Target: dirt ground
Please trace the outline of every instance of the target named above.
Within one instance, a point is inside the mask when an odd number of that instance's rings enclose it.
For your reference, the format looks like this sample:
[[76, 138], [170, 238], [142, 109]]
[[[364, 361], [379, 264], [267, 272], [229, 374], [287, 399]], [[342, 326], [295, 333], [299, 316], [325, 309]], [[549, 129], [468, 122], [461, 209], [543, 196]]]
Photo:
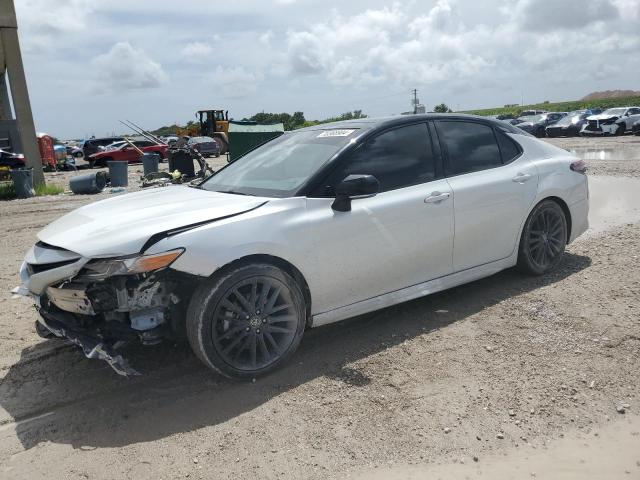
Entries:
[[[285, 368], [253, 383], [232, 382], [215, 375], [201, 365], [184, 345], [129, 348], [126, 356], [145, 375], [129, 380], [117, 376], [105, 363], [87, 360], [76, 348], [56, 340], [44, 341], [32, 331], [36, 313], [28, 302], [0, 294], [0, 479], [63, 478], [67, 479], [288, 478], [322, 479], [345, 478], [453, 478], [640, 479], [640, 268], [640, 136], [602, 139], [555, 139], [551, 142], [589, 159], [593, 230], [570, 246], [559, 270], [545, 277], [531, 278], [510, 270], [461, 287], [336, 324], [307, 331], [300, 349]], [[6, 292], [18, 283], [17, 272], [23, 256], [41, 228], [70, 209], [115, 194], [105, 193], [95, 196], [56, 196], [0, 203], [0, 244], [3, 253], [0, 268], [0, 291]], [[66, 184], [69, 173], [47, 179]]]

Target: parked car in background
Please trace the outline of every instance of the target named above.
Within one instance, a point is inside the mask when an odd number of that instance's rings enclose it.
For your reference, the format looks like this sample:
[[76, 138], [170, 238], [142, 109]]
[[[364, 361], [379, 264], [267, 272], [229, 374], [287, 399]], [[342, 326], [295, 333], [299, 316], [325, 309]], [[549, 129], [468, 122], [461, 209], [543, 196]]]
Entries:
[[[140, 161], [140, 154], [136, 149], [124, 141], [123, 144], [111, 149], [95, 153], [89, 157], [89, 164], [92, 169], [95, 165], [101, 167], [106, 166], [108, 161], [114, 160], [121, 161], [126, 161], [131, 163]], [[153, 143], [152, 145], [137, 147], [145, 153], [158, 153], [162, 159], [166, 158], [168, 153], [168, 146], [165, 144], [158, 145]]]
[[84, 155], [83, 150], [79, 147], [75, 145], [66, 145], [66, 154], [75, 158], [82, 158]]
[[525, 117], [529, 116], [540, 115], [548, 112], [545, 110], [524, 110], [520, 115], [520, 117]]
[[201, 155], [205, 157], [212, 156], [218, 157], [220, 154], [220, 149], [218, 144], [213, 138], [205, 136], [199, 136], [197, 137], [192, 137], [188, 140], [187, 145], [192, 148], [198, 151]]
[[565, 112], [552, 112], [526, 117], [520, 117], [524, 122], [517, 124], [517, 127], [537, 137], [544, 137], [546, 134], [545, 128], [549, 125], [553, 124], [568, 114]]
[[639, 135], [640, 137], [640, 120], [636, 120], [632, 126], [631, 130], [634, 135]]
[[586, 118], [592, 114], [590, 110], [577, 110], [568, 113], [567, 115], [550, 125], [546, 126], [545, 131], [547, 137], [569, 137], [578, 136], [582, 128], [587, 122]]
[[[103, 152], [103, 151], [116, 150], [120, 148], [125, 145], [131, 145], [126, 141], [118, 141], [102, 147], [101, 147], [100, 151]], [[128, 140], [132, 143], [137, 147], [142, 149], [143, 147], [147, 147], [157, 145], [157, 143], [147, 140]]]
[[626, 131], [630, 131], [636, 120], [640, 119], [640, 107], [620, 107], [608, 109], [597, 115], [587, 116], [587, 122], [580, 131], [581, 135], [586, 136], [615, 135], [623, 135]]
[[82, 145], [83, 154], [85, 159], [89, 159], [91, 155], [100, 151], [100, 148], [115, 142], [124, 140], [124, 137], [105, 137], [103, 138], [93, 138], [85, 140]]
[[18, 168], [24, 168], [26, 165], [24, 155], [11, 152], [7, 150], [0, 148], [0, 167], [6, 167], [11, 169]]
[[164, 142], [170, 146], [171, 146], [176, 143], [179, 139], [179, 137], [174, 135], [170, 136], [167, 136], [160, 139], [164, 141]]
[[39, 308], [38, 330], [43, 336], [69, 338], [91, 356], [106, 360], [119, 374], [136, 374], [113, 348], [124, 341], [139, 341], [147, 346], [177, 338], [184, 330], [195, 354], [206, 366], [227, 376], [251, 379], [276, 369], [294, 354], [308, 328], [329, 324], [489, 276], [514, 265], [534, 276], [552, 272], [561, 262], [566, 245], [588, 229], [588, 193], [584, 162], [562, 149], [536, 139], [505, 122], [458, 114], [429, 114], [329, 123], [284, 133], [223, 167], [196, 188], [180, 186], [134, 192], [87, 205], [54, 221], [37, 234], [38, 242], [28, 251], [20, 270], [22, 285], [13, 292], [34, 297]]

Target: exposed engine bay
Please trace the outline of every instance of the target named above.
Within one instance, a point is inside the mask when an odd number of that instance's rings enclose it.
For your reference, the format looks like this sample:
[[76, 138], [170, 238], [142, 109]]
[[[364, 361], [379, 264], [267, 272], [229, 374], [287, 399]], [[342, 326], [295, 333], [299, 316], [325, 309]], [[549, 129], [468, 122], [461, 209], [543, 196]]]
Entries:
[[[139, 374], [114, 350], [130, 342], [137, 341], [145, 345], [154, 345], [166, 338], [182, 337], [182, 322], [186, 300], [195, 280], [188, 275], [167, 268], [170, 263], [181, 254], [180, 250], [159, 255], [137, 255], [126, 258], [88, 260], [72, 252], [39, 242], [34, 248], [33, 254], [28, 256], [21, 270], [24, 285], [14, 293], [26, 294], [36, 299], [36, 307], [40, 314], [37, 327], [38, 333], [45, 338], [54, 336], [65, 338], [80, 346], [88, 358], [98, 358], [107, 361], [116, 372], [126, 376]], [[62, 275], [64, 279], [48, 283], [53, 279]], [[34, 263], [44, 258], [48, 263]]]

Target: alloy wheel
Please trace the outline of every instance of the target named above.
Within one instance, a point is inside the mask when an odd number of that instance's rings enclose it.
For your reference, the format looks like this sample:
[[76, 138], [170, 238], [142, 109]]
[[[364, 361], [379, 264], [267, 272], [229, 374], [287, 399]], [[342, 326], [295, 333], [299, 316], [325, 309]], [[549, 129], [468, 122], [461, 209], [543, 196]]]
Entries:
[[257, 276], [242, 280], [227, 290], [215, 309], [211, 333], [214, 347], [225, 362], [233, 368], [248, 371], [264, 368], [277, 360], [292, 345], [297, 329], [299, 316], [290, 291], [286, 285], [275, 277]]
[[544, 270], [553, 265], [562, 254], [564, 245], [566, 242], [566, 234], [563, 219], [560, 215], [557, 210], [550, 208], [543, 208], [538, 211], [531, 224], [528, 239], [530, 257], [537, 267]]

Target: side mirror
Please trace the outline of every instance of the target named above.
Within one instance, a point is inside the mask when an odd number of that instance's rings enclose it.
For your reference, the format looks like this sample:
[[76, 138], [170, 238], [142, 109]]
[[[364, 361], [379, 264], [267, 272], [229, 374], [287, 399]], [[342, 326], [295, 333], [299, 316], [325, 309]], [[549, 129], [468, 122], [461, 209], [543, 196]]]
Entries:
[[344, 212], [351, 210], [351, 199], [370, 197], [378, 193], [380, 188], [378, 180], [372, 175], [352, 174], [343, 179], [336, 187], [335, 192], [336, 196], [332, 206], [333, 210]]

